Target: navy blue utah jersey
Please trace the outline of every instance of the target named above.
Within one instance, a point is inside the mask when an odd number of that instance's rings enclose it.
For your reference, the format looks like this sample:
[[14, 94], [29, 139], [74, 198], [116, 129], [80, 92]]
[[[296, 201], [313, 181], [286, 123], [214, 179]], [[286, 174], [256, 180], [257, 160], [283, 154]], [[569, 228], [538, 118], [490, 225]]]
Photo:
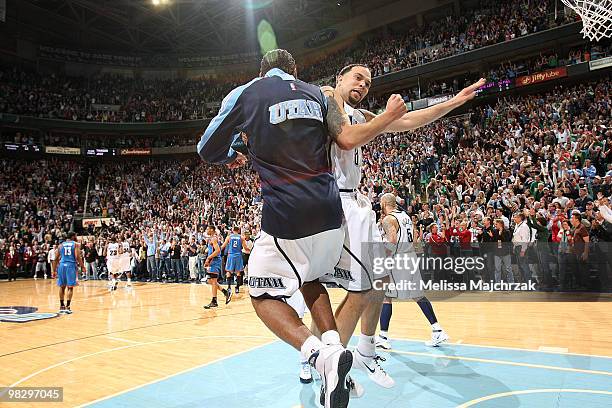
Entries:
[[273, 236], [284, 239], [296, 239], [341, 227], [342, 211], [338, 188], [331, 171], [328, 151], [330, 143], [326, 122], [327, 109], [326, 100], [319, 87], [298, 80], [279, 69], [272, 69], [262, 78], [257, 78], [235, 89], [224, 99], [219, 114], [212, 120], [198, 144], [198, 152], [204, 161], [216, 163], [230, 163], [237, 154], [230, 146], [240, 137], [240, 131], [248, 136], [247, 148], [254, 168], [260, 176], [263, 198], [262, 230]]

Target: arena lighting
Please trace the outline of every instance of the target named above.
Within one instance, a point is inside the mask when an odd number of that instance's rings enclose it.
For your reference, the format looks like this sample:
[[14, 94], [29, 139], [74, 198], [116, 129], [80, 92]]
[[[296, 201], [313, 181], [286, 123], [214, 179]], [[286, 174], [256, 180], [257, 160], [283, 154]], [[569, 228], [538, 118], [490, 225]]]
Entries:
[[170, 3], [170, 0], [151, 0], [151, 1], [154, 6], [158, 6], [167, 5]]

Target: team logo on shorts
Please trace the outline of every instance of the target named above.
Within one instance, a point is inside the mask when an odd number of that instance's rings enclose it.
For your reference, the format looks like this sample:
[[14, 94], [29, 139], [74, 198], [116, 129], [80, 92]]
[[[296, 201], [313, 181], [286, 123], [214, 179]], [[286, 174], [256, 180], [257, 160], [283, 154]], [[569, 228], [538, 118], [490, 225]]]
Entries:
[[5, 322], [23, 323], [32, 321], [41, 320], [57, 317], [59, 313], [36, 313], [37, 309], [36, 307], [20, 306], [0, 306], [0, 321]]
[[248, 282], [250, 287], [258, 288], [277, 289], [287, 289], [283, 282], [281, 278], [256, 277], [249, 277]]
[[355, 282], [355, 280], [352, 276], [351, 271], [335, 267], [334, 272], [334, 278], [347, 281], [354, 282]]

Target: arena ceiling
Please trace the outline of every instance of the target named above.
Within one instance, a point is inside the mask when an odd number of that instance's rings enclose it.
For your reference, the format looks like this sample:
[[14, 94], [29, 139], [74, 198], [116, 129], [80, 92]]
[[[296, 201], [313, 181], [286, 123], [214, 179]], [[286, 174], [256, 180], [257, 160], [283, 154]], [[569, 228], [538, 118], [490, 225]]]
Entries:
[[80, 49], [146, 54], [183, 54], [206, 53], [222, 54], [256, 50], [257, 44], [254, 31], [257, 24], [263, 17], [273, 25], [280, 44], [302, 37], [350, 18], [356, 10], [360, 12], [364, 7], [380, 6], [397, 0], [7, 0], [7, 25], [19, 31], [20, 37], [42, 44]]

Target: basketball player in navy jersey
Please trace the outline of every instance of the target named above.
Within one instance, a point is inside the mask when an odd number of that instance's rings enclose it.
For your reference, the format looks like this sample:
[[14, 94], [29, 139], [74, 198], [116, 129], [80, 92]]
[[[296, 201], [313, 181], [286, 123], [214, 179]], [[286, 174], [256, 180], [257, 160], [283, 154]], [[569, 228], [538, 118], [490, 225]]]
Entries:
[[[341, 259], [334, 272], [323, 279], [336, 283], [347, 291], [347, 295], [336, 311], [336, 318], [342, 342], [347, 345], [361, 316], [361, 333], [354, 357], [355, 366], [365, 371], [370, 379], [382, 387], [389, 388], [394, 385], [394, 381], [381, 367], [375, 351], [375, 334], [385, 292], [373, 290], [373, 281], [378, 278], [383, 282], [388, 282], [388, 278], [385, 274], [374, 276], [368, 267], [372, 265], [372, 254], [362, 254], [362, 243], [382, 241], [369, 200], [358, 191], [362, 175], [361, 171], [362, 163], [361, 147], [371, 139], [364, 138], [350, 143], [334, 143], [331, 153], [334, 174], [340, 191], [345, 219], [345, 240]], [[353, 124], [366, 123], [376, 118], [375, 114], [357, 107], [368, 94], [371, 84], [371, 73], [365, 65], [353, 64], [342, 68], [337, 76], [336, 88], [322, 87], [326, 96], [333, 97], [344, 110]], [[450, 101], [423, 110], [407, 113], [384, 129], [384, 132], [396, 132], [413, 130], [431, 123], [474, 97], [476, 89], [484, 84], [484, 79], [465, 89]], [[363, 392], [361, 386], [355, 382], [354, 396], [360, 396]]]
[[[198, 152], [204, 161], [222, 164], [239, 165], [244, 161], [230, 146], [241, 137], [241, 132], [246, 135], [248, 154], [261, 180], [263, 203], [261, 232], [249, 259], [249, 285], [253, 306], [260, 319], [280, 338], [302, 352], [322, 377], [321, 399], [325, 408], [345, 408], [348, 404], [350, 394], [345, 380], [352, 365], [352, 353], [341, 344], [327, 291], [318, 279], [334, 267], [340, 256], [343, 241], [342, 210], [338, 188], [332, 175], [328, 155], [330, 139], [346, 145], [365, 138], [373, 138], [406, 112], [406, 106], [398, 94], [389, 99], [386, 112], [366, 124], [352, 125], [333, 97], [326, 98], [319, 88], [296, 79], [297, 71], [293, 57], [286, 50], [273, 50], [265, 54], [261, 62], [260, 77], [235, 89], [224, 99], [219, 114], [212, 120], [198, 144]], [[291, 296], [300, 289], [314, 321], [322, 333], [320, 341], [302, 322], [293, 308], [282, 301]]]
[[[76, 233], [69, 232], [66, 241], [62, 242], [55, 251], [54, 268], [57, 272], [57, 284], [59, 287], [60, 307], [59, 314], [72, 314], [71, 306], [71, 302], [73, 294], [73, 289], [77, 284], [77, 262], [80, 267], [82, 272], [85, 273], [85, 266], [81, 254], [80, 245], [75, 242]], [[66, 303], [63, 302], [66, 294]]]
[[207, 274], [209, 278], [209, 284], [211, 285], [212, 295], [212, 299], [210, 303], [203, 308], [208, 309], [218, 307], [217, 296], [217, 290], [220, 290], [225, 296], [227, 305], [231, 300], [232, 296], [232, 292], [221, 287], [218, 282], [218, 278], [222, 271], [222, 264], [221, 249], [219, 244], [215, 225], [210, 225], [207, 227], [208, 241], [208, 255], [204, 264], [205, 268], [208, 268]]
[[240, 234], [240, 227], [234, 225], [233, 234], [229, 234], [221, 247], [221, 251], [227, 247], [229, 247], [225, 269], [227, 281], [227, 290], [229, 294], [232, 291], [231, 284], [233, 273], [236, 277], [236, 293], [239, 293], [239, 289], [242, 284], [242, 273], [244, 268], [242, 254], [242, 249], [247, 247], [244, 239]]

